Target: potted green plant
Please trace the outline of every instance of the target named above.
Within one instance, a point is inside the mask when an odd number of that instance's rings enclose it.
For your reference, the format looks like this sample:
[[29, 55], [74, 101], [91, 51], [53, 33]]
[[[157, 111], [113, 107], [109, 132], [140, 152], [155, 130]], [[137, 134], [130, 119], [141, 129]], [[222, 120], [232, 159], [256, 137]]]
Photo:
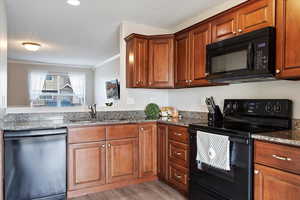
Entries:
[[154, 103], [151, 103], [147, 105], [144, 112], [145, 112], [145, 114], [148, 120], [149, 119], [158, 119], [160, 116], [160, 109], [158, 105]]

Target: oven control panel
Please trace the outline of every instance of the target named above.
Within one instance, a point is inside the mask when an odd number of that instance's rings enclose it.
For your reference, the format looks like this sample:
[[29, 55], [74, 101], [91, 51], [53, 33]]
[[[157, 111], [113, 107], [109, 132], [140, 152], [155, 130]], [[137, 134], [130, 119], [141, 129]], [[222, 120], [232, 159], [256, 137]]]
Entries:
[[231, 99], [229, 100], [225, 100], [224, 103], [224, 113], [227, 117], [228, 116], [236, 114], [247, 115], [266, 116], [290, 118], [292, 115], [292, 101], [284, 99], [269, 99], [271, 100], [265, 99]]

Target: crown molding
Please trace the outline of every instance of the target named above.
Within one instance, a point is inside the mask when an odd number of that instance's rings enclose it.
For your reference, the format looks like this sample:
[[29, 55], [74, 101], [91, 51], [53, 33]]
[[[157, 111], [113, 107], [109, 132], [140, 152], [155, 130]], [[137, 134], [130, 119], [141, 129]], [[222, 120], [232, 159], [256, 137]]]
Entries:
[[66, 64], [54, 63], [50, 63], [35, 61], [24, 60], [12, 59], [8, 59], [8, 63], [24, 64], [37, 65], [54, 66], [66, 67], [75, 68], [88, 69], [92, 69], [95, 68], [91, 65], [80, 65]]

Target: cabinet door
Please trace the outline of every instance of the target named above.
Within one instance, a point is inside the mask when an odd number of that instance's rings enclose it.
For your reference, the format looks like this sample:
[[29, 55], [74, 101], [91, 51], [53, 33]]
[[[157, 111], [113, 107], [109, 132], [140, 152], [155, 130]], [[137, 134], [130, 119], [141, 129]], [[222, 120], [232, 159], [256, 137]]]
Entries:
[[139, 140], [139, 173], [140, 177], [151, 176], [156, 175], [157, 173], [157, 136], [156, 125], [150, 124], [146, 125], [141, 125], [140, 127]]
[[135, 40], [133, 39], [126, 41], [126, 86], [127, 88], [131, 88], [136, 87], [135, 74]]
[[238, 29], [238, 33], [244, 33], [249, 32], [266, 27], [271, 26], [275, 26], [275, 0], [257, 0], [247, 6], [243, 7], [242, 8], [238, 10], [238, 24], [239, 22]]
[[69, 155], [68, 156], [68, 165], [69, 169], [68, 178], [68, 184], [69, 190], [75, 190], [88, 187], [97, 186], [105, 184], [105, 160], [106, 162], [105, 154], [106, 150], [105, 149], [105, 142], [96, 142], [98, 143], [74, 144], [69, 145], [68, 150]]
[[300, 44], [299, 40], [300, 30], [300, 0], [277, 0], [276, 21], [276, 66], [276, 71], [279, 78], [287, 78], [285, 79], [294, 78], [300, 78]]
[[138, 140], [137, 138], [134, 138], [130, 139], [126, 139], [110, 141], [107, 141], [107, 182], [110, 183], [118, 182], [119, 181], [132, 179], [138, 177]]
[[148, 83], [148, 40], [146, 39], [142, 39], [138, 38], [136, 39], [135, 50], [135, 58], [134, 78], [134, 86], [137, 87], [147, 87]]
[[159, 124], [158, 126], [157, 141], [157, 154], [158, 158], [157, 159], [158, 165], [158, 169], [157, 171], [159, 179], [163, 181], [167, 181], [168, 177], [167, 173], [168, 171], [168, 146], [167, 148], [168, 142], [168, 126]]
[[205, 79], [206, 77], [206, 45], [210, 44], [211, 42], [211, 25], [207, 23], [207, 24], [200, 25], [199, 27], [195, 29], [190, 32], [190, 47], [191, 51], [190, 56], [190, 74], [191, 86], [205, 86], [211, 84]]
[[178, 87], [185, 87], [189, 85], [189, 38], [189, 33], [184, 33], [177, 36], [176, 35], [175, 42], [175, 86]]
[[299, 200], [300, 188], [300, 176], [289, 173], [260, 165], [255, 164], [254, 191], [254, 200]]
[[174, 41], [173, 36], [169, 38], [153, 39], [152, 38], [149, 42], [149, 86], [155, 88], [170, 88], [174, 87], [174, 69], [173, 60], [174, 50], [173, 45], [174, 47]]
[[232, 13], [227, 13], [219, 17], [218, 17], [212, 21], [212, 42], [215, 42], [230, 38], [237, 35], [237, 16], [236, 12], [230, 12]]

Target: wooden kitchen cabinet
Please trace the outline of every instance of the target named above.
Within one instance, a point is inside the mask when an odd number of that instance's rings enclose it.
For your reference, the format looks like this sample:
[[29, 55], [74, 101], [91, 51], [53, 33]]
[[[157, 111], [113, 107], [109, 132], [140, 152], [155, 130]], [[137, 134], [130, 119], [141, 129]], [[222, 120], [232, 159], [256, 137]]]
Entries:
[[190, 31], [190, 82], [190, 86], [199, 86], [212, 85], [206, 79], [206, 45], [210, 44], [211, 42], [211, 24], [209, 23], [205, 23], [194, 29]]
[[300, 1], [296, 0], [277, 0], [276, 3], [277, 3], [276, 18], [276, 71], [278, 78], [285, 79], [300, 79], [300, 45], [299, 41], [300, 29]]
[[94, 143], [72, 144], [68, 146], [69, 156], [68, 164], [69, 168], [68, 175], [69, 173], [68, 180], [68, 190], [75, 190], [83, 188], [101, 185], [105, 184], [105, 177], [106, 170], [105, 172], [106, 158], [106, 149], [105, 142], [96, 142]]
[[139, 175], [140, 177], [153, 176], [157, 175], [157, 128], [156, 124], [144, 124], [139, 126], [140, 131], [139, 134]]
[[237, 30], [238, 34], [246, 33], [266, 27], [271, 26], [275, 26], [275, 0], [257, 0], [250, 4], [239, 9], [238, 9], [237, 13], [238, 17], [238, 28]]
[[233, 11], [220, 16], [216, 18], [211, 21], [212, 29], [212, 42], [216, 42], [227, 39], [233, 37], [237, 35], [237, 15], [235, 11]]
[[176, 35], [175, 40], [175, 86], [178, 87], [187, 87], [189, 84], [189, 68], [190, 56], [189, 58], [190, 52], [189, 32], [185, 32], [180, 34]]
[[254, 200], [298, 200], [300, 192], [300, 165], [299, 163], [300, 159], [299, 152], [300, 148], [291, 146], [272, 143], [260, 141], [255, 141], [254, 146], [254, 159], [255, 163], [254, 176]]
[[148, 38], [145, 36], [136, 34], [132, 34], [125, 38], [127, 44], [126, 47], [126, 86], [129, 88], [143, 88], [148, 86]]
[[125, 180], [128, 180], [133, 179], [138, 177], [138, 154], [139, 156], [138, 147], [138, 138], [131, 138], [129, 139], [116, 140], [108, 141], [106, 142], [107, 148], [107, 183], [113, 183]]
[[255, 164], [254, 187], [254, 200], [299, 200], [300, 190], [300, 176], [272, 168], [257, 164]]
[[157, 172], [158, 176], [161, 181], [167, 182], [168, 176], [168, 127], [167, 125], [159, 124], [158, 123], [157, 134], [157, 165], [158, 167]]
[[172, 34], [170, 35], [152, 36], [149, 40], [149, 87], [152, 88], [173, 88], [174, 86], [174, 35]]

